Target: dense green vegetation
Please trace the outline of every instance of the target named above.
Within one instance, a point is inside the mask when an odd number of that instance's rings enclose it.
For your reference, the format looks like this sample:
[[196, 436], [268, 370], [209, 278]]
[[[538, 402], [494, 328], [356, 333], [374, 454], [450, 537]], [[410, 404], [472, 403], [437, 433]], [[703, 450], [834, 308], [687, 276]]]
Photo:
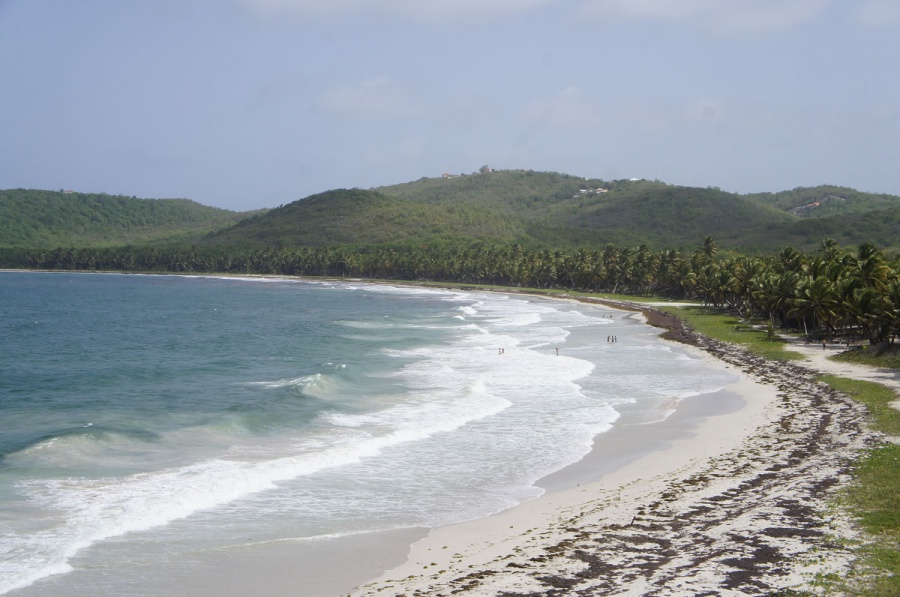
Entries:
[[51, 248], [66, 246], [111, 246], [155, 242], [166, 242], [199, 238], [208, 232], [234, 224], [248, 215], [206, 206], [184, 199], [147, 200], [121, 196], [23, 189], [0, 190], [0, 247]]
[[474, 242], [515, 244], [534, 250], [599, 250], [610, 244], [687, 251], [713, 233], [722, 247], [755, 254], [791, 246], [804, 251], [815, 250], [822, 238], [833, 238], [844, 248], [869, 242], [890, 250], [900, 249], [900, 197], [869, 194], [837, 187], [819, 187], [772, 194], [740, 195], [715, 189], [674, 186], [657, 181], [589, 179], [551, 172], [485, 170], [481, 173], [443, 178], [424, 178], [408, 183], [367, 190], [340, 189], [314, 195], [269, 211], [241, 214], [210, 208], [185, 200], [149, 200], [103, 195], [22, 190], [0, 191], [0, 247], [44, 249], [180, 242], [204, 245], [263, 249], [267, 246], [289, 247], [432, 246], [467, 246]]
[[883, 194], [866, 193], [845, 187], [824, 185], [815, 187], [800, 187], [792, 190], [775, 193], [763, 193], [747, 195], [748, 197], [804, 218], [823, 218], [840, 215], [880, 211], [900, 208], [900, 197]]
[[522, 235], [522, 224], [475, 204], [455, 204], [430, 205], [409, 202], [375, 191], [338, 189], [315, 195], [256, 216], [206, 238], [204, 244], [254, 247], [268, 245], [285, 246], [385, 245], [456, 244], [467, 242], [474, 238], [511, 242]]
[[847, 247], [870, 241], [886, 248], [900, 248], [900, 198], [856, 193], [839, 205], [831, 216], [811, 219], [792, 213], [790, 208], [763, 196], [743, 196], [715, 189], [674, 186], [657, 181], [602, 181], [549, 172], [519, 171], [494, 171], [446, 178], [424, 178], [417, 181], [370, 190], [332, 191], [298, 201], [203, 241], [235, 243], [245, 246], [317, 246], [389, 244], [396, 246], [444, 245], [464, 239], [488, 242], [518, 243], [530, 249], [600, 249], [608, 244], [687, 250], [713, 231], [722, 247], [754, 252], [773, 250], [788, 245], [804, 250], [814, 250], [822, 238], [834, 238]]

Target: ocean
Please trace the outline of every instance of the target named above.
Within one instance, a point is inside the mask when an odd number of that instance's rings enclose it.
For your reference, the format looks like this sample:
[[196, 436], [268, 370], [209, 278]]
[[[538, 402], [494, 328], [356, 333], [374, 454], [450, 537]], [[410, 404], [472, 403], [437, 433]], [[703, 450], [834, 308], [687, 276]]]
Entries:
[[576, 462], [589, 452], [594, 438], [625, 419], [635, 425], [665, 419], [684, 398], [716, 392], [737, 379], [666, 343], [634, 314], [570, 301], [525, 295], [383, 284], [285, 279], [21, 272], [0, 272], [0, 593], [18, 597], [68, 595], [189, 595], [193, 592], [172, 580], [179, 565], [208, 554], [227, 554], [233, 563], [252, 545], [322, 542], [388, 530], [435, 526], [489, 515], [540, 495], [539, 479]]

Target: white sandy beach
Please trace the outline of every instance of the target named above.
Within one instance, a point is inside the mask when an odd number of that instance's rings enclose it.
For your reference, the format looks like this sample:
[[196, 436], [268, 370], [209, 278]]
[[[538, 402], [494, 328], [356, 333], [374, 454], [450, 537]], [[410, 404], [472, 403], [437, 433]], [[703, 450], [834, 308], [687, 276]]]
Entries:
[[[865, 427], [865, 409], [815, 381], [813, 370], [831, 370], [833, 363], [821, 358], [822, 347], [800, 347], [819, 359], [801, 364], [772, 364], [730, 346], [700, 338], [700, 347], [690, 349], [714, 366], [740, 372], [741, 380], [714, 397], [730, 398], [732, 406], [724, 409], [710, 402], [686, 400], [664, 424], [636, 426], [620, 437], [636, 459], [607, 471], [591, 456], [539, 483], [549, 491], [541, 497], [490, 517], [434, 529], [413, 546], [405, 563], [355, 590], [352, 595], [561, 595], [568, 594], [641, 595], [755, 594], [805, 585], [819, 573], [840, 572], [852, 564], [853, 554], [831, 538], [853, 538], [853, 526], [829, 508], [835, 489], [850, 481], [847, 466], [860, 449], [880, 439]], [[593, 453], [610, 448], [601, 435]], [[841, 375], [852, 374], [839, 366]]]

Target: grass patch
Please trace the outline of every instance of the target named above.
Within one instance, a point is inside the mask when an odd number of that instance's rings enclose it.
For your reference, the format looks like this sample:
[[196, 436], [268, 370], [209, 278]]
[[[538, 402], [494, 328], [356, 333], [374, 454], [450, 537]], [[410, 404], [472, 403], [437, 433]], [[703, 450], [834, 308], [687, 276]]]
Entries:
[[900, 347], [892, 351], [876, 350], [869, 347], [865, 347], [855, 350], [849, 350], [833, 357], [834, 360], [844, 362], [865, 365], [880, 368], [900, 369]]
[[873, 540], [859, 548], [863, 563], [874, 573], [866, 575], [870, 580], [866, 586], [858, 588], [856, 594], [875, 597], [900, 595], [900, 445], [888, 444], [869, 452], [855, 467], [855, 483], [846, 491], [849, 508], [863, 528]]
[[[899, 540], [900, 522], [900, 462], [900, 445], [890, 444], [874, 450], [858, 465], [857, 472], [860, 483], [852, 489], [851, 493], [863, 508], [860, 518], [865, 528], [873, 534], [892, 534]], [[894, 571], [900, 573], [900, 567]], [[899, 559], [894, 564], [900, 564]]]
[[730, 313], [708, 307], [683, 307], [667, 306], [660, 309], [681, 319], [697, 332], [715, 339], [741, 345], [758, 355], [768, 359], [780, 361], [793, 360], [801, 360], [805, 357], [799, 353], [783, 349], [787, 343], [780, 339], [770, 340], [764, 327], [748, 324], [735, 315]]
[[890, 388], [874, 382], [850, 379], [836, 376], [822, 376], [821, 380], [837, 390], [846, 393], [859, 402], [865, 405], [873, 417], [872, 428], [894, 436], [900, 436], [900, 410], [891, 406], [891, 402], [898, 399], [896, 393]]

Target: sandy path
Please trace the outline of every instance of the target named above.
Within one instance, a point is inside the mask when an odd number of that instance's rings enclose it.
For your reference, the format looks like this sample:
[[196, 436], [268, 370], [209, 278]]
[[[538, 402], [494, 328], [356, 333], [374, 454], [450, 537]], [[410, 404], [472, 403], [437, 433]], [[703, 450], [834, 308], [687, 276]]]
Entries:
[[785, 338], [791, 345], [789, 349], [803, 354], [806, 358], [803, 364], [812, 369], [822, 373], [878, 383], [893, 389], [899, 398], [891, 404], [896, 408], [900, 409], [900, 371], [895, 369], [877, 368], [831, 360], [830, 357], [847, 349], [837, 345], [826, 345], [826, 349], [822, 349], [821, 345], [807, 344], [803, 341], [795, 338]]

